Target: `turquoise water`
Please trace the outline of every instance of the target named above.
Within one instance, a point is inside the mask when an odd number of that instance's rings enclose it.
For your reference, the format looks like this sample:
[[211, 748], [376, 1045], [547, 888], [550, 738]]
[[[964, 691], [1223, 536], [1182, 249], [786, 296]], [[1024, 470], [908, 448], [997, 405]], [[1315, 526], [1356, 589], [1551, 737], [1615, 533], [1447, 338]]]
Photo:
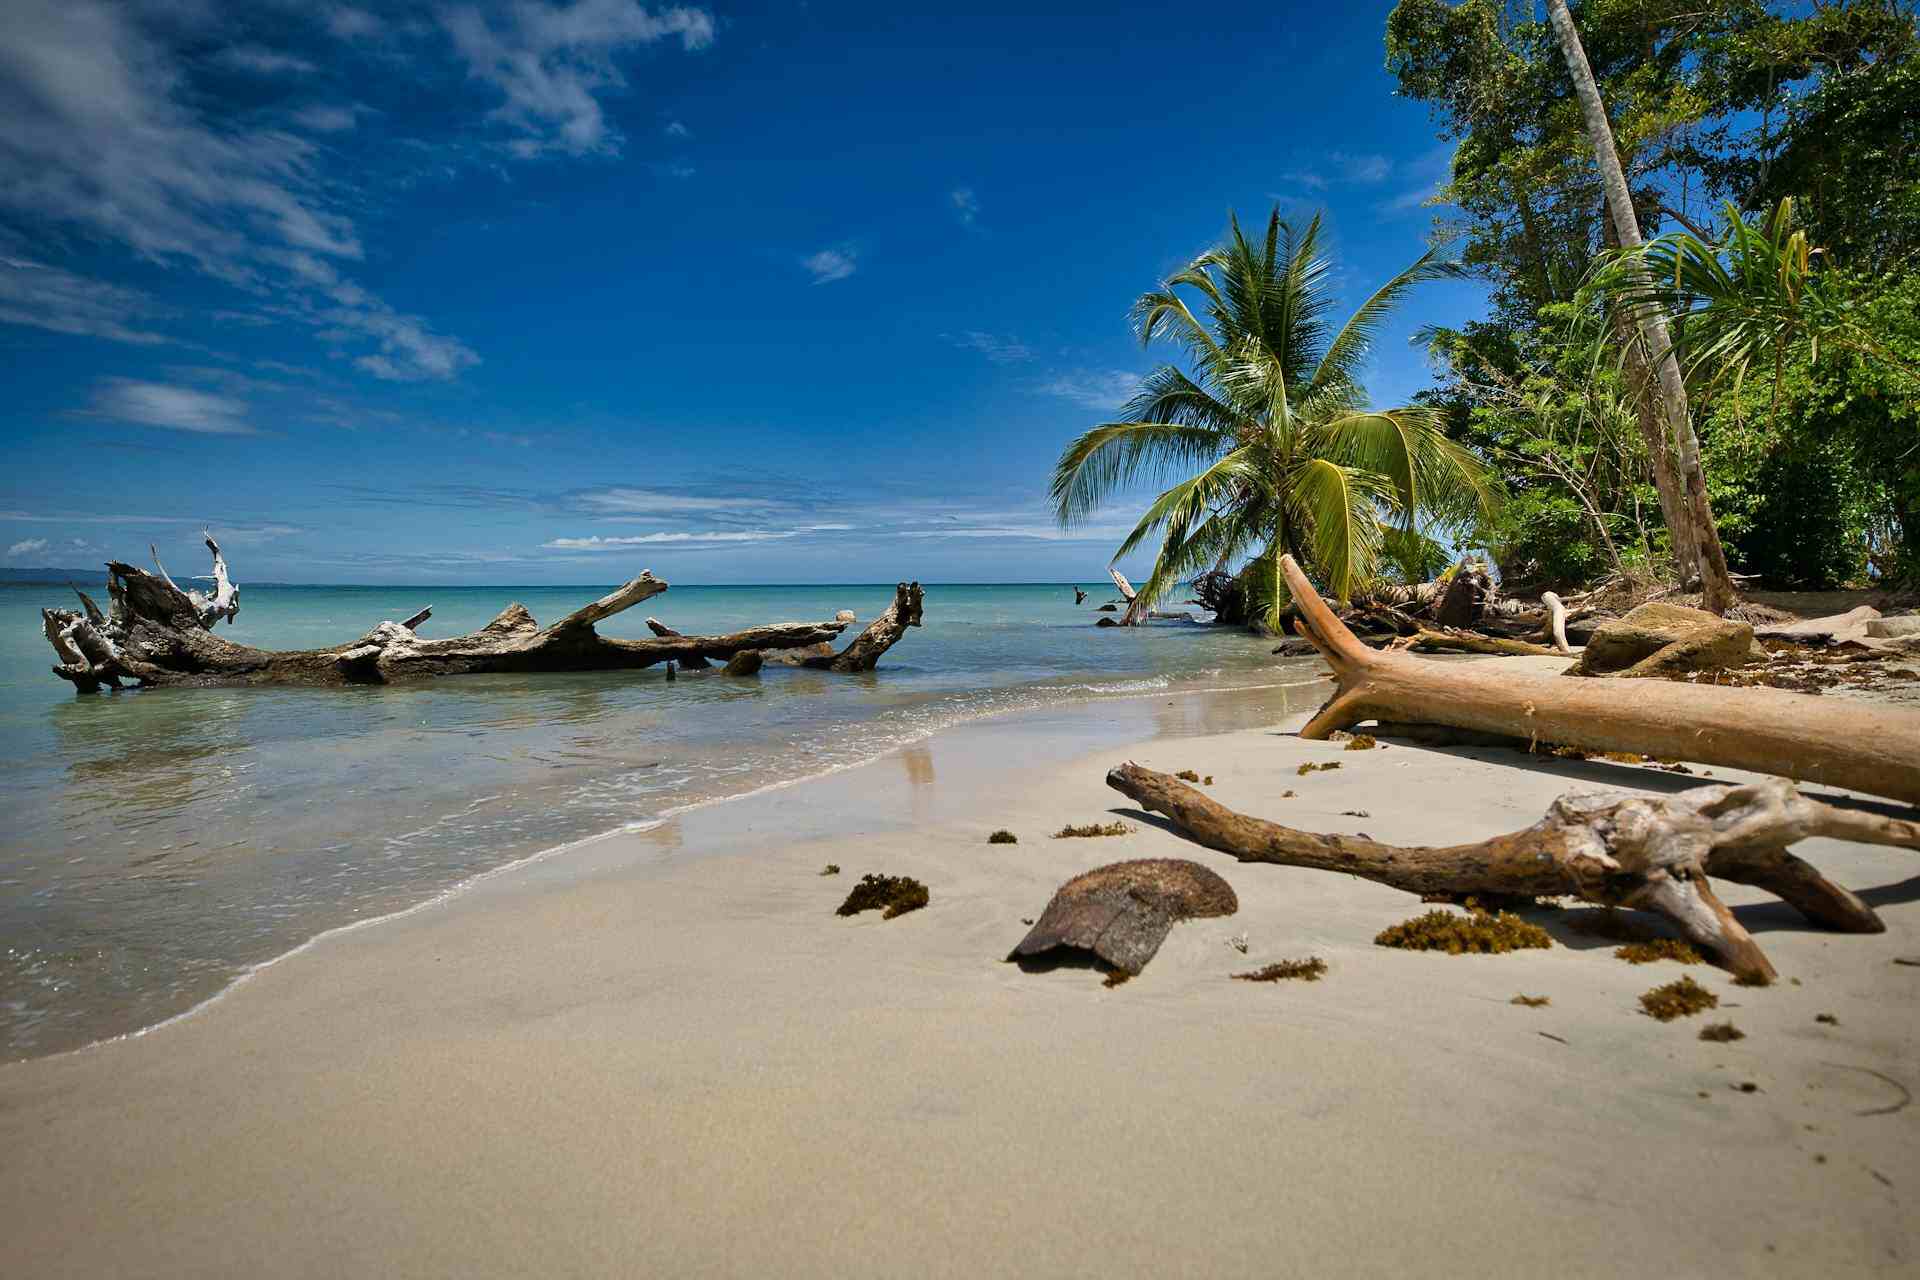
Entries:
[[[337, 689], [159, 690], [80, 696], [51, 675], [38, 609], [64, 603], [60, 587], [0, 585], [0, 793], [7, 819], [0, 833], [0, 1058], [42, 1055], [154, 1023], [210, 996], [244, 971], [332, 927], [404, 908], [474, 875], [563, 842], [656, 821], [664, 813], [851, 765], [965, 719], [1068, 700], [1303, 678], [1247, 633], [1172, 622], [1124, 630], [1092, 627], [1112, 588], [1083, 583], [1092, 598], [1076, 609], [1070, 586], [927, 586], [925, 618], [871, 673], [850, 676], [769, 666], [757, 680], [688, 674], [669, 684], [662, 671], [448, 678], [410, 685]], [[613, 585], [568, 588], [242, 587], [242, 613], [221, 635], [266, 648], [313, 648], [341, 642], [431, 603], [428, 637], [478, 628], [511, 599], [551, 621]], [[823, 619], [852, 608], [863, 624], [892, 601], [892, 585], [676, 589], [602, 625], [608, 635], [642, 635], [647, 612], [686, 633], [717, 633], [768, 621]]]

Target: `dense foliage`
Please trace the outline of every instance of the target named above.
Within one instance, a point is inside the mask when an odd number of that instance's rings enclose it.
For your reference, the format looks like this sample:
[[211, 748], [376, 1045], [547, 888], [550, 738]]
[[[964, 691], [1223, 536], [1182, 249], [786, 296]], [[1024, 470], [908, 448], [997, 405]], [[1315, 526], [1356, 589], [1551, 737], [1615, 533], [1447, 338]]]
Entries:
[[[1888, 575], [1920, 577], [1920, 430], [1915, 268], [1920, 262], [1920, 44], [1911, 4], [1866, 0], [1808, 6], [1744, 0], [1589, 0], [1572, 6], [1644, 228], [1659, 236], [1648, 252], [1688, 375], [1713, 505], [1734, 567], [1779, 585], [1823, 587]], [[1632, 295], [1624, 275], [1605, 276], [1611, 236], [1580, 113], [1554, 36], [1534, 6], [1491, 0], [1401, 0], [1387, 21], [1387, 63], [1406, 95], [1431, 104], [1443, 134], [1458, 143], [1438, 235], [1460, 237], [1464, 262], [1494, 286], [1490, 316], [1432, 338], [1443, 384], [1427, 398], [1445, 412], [1449, 432], [1497, 465], [1514, 496], [1478, 533], [1509, 577], [1566, 584], [1664, 554], [1666, 543], [1632, 423], [1636, 391], [1604, 357], [1602, 311]]]

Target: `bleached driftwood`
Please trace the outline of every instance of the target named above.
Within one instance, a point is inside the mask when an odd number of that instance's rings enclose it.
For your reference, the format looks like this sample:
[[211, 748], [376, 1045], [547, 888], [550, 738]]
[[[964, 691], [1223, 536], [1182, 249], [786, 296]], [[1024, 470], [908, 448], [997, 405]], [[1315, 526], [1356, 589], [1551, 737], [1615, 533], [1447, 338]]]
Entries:
[[1542, 593], [1541, 600], [1547, 614], [1544, 632], [1551, 640], [1556, 652], [1568, 656], [1572, 651], [1567, 639], [1566, 626], [1569, 615], [1568, 608], [1556, 593], [1550, 591]]
[[1514, 673], [1495, 663], [1442, 663], [1408, 653], [1370, 650], [1335, 616], [1289, 556], [1281, 564], [1301, 617], [1296, 626], [1329, 663], [1338, 691], [1301, 731], [1303, 737], [1321, 739], [1338, 730], [1374, 719], [1438, 724], [1599, 751], [1630, 751], [1813, 781], [1920, 804], [1920, 712], [1763, 688], [1737, 688], [1656, 680], [1608, 681]]
[[1529, 642], [1486, 635], [1462, 629], [1421, 627], [1413, 635], [1395, 643], [1399, 648], [1444, 650], [1503, 656], [1558, 656], [1557, 650]]
[[[346, 685], [465, 673], [637, 669], [672, 660], [689, 665], [750, 651], [796, 649], [836, 639], [849, 620], [768, 624], [718, 636], [658, 635], [650, 640], [601, 637], [595, 625], [669, 588], [648, 571], [543, 629], [523, 606], [513, 603], [477, 632], [439, 640], [422, 638], [415, 629], [432, 616], [430, 607], [401, 622], [383, 621], [360, 639], [328, 649], [275, 652], [232, 643], [212, 634], [212, 622], [238, 612], [238, 591], [212, 538], [216, 590], [211, 597], [183, 591], [162, 570], [155, 575], [118, 561], [107, 564], [111, 611], [105, 614], [82, 592], [82, 610], [43, 609], [44, 631], [59, 660], [52, 671], [84, 693], [129, 682], [144, 686], [197, 686], [281, 683]], [[911, 585], [911, 619], [903, 622], [900, 601], [844, 652], [817, 664], [832, 670], [868, 669], [920, 614], [919, 584], [902, 584], [902, 593]]]
[[1339, 871], [1417, 894], [1571, 895], [1598, 904], [1649, 910], [1670, 918], [1686, 938], [1737, 974], [1771, 979], [1776, 973], [1761, 949], [1710, 888], [1710, 876], [1758, 887], [1783, 899], [1817, 924], [1848, 933], [1882, 932], [1885, 927], [1869, 906], [1786, 849], [1789, 844], [1816, 836], [1920, 849], [1920, 824], [1842, 809], [1808, 799], [1782, 778], [1738, 786], [1707, 786], [1670, 796], [1611, 793], [1562, 796], [1541, 821], [1524, 830], [1465, 845], [1401, 847], [1357, 837], [1306, 832], [1237, 813], [1171, 776], [1128, 763], [1108, 772], [1108, 785], [1169, 820], [1195, 842], [1248, 861]]

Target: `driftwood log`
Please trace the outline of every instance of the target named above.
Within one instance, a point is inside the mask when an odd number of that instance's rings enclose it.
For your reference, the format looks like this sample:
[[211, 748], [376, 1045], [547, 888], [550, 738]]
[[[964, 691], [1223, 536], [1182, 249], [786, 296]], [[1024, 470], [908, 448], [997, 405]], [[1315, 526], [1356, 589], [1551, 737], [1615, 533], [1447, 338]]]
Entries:
[[1650, 910], [1671, 919], [1687, 939], [1737, 974], [1769, 979], [1777, 975], [1761, 949], [1710, 888], [1709, 876], [1758, 887], [1786, 901], [1815, 923], [1843, 932], [1880, 933], [1885, 927], [1869, 906], [1786, 849], [1788, 845], [1814, 835], [1920, 849], [1920, 823], [1843, 810], [1803, 797], [1785, 780], [1696, 788], [1673, 797], [1614, 793], [1564, 796], [1532, 827], [1477, 843], [1448, 846], [1393, 846], [1362, 837], [1309, 833], [1238, 813], [1171, 776], [1128, 763], [1109, 771], [1107, 784], [1151, 811], [1161, 813], [1196, 843], [1250, 861], [1342, 872], [1417, 894], [1571, 895], [1596, 904]]
[[1628, 751], [1814, 781], [1920, 805], [1920, 712], [1763, 688], [1732, 688], [1654, 680], [1617, 681], [1517, 674], [1496, 663], [1441, 663], [1404, 652], [1370, 650], [1332, 613], [1290, 556], [1281, 563], [1300, 616], [1296, 626], [1330, 664], [1338, 690], [1300, 732], [1313, 740], [1370, 720], [1430, 723], [1597, 751]]
[[1188, 919], [1232, 915], [1238, 910], [1238, 898], [1228, 883], [1212, 870], [1184, 859], [1142, 859], [1107, 865], [1072, 878], [1057, 891], [1033, 927], [1007, 958], [1011, 961], [1031, 960], [1060, 949], [1087, 951], [1126, 975], [1137, 975], [1155, 955], [1175, 922]]
[[1560, 650], [1524, 641], [1481, 634], [1477, 632], [1451, 628], [1438, 629], [1421, 627], [1414, 634], [1394, 643], [1395, 647], [1426, 650], [1446, 650], [1500, 656], [1560, 656]]
[[[414, 630], [432, 614], [426, 608], [404, 622], [383, 621], [357, 640], [331, 648], [295, 651], [263, 650], [222, 640], [210, 630], [214, 622], [237, 614], [239, 594], [216, 543], [206, 539], [214, 559], [214, 595], [182, 591], [162, 570], [156, 575], [118, 561], [107, 564], [111, 610], [105, 614], [81, 591], [82, 610], [42, 609], [44, 631], [59, 660], [51, 670], [82, 693], [129, 683], [147, 687], [267, 684], [350, 685], [454, 674], [635, 669], [673, 660], [688, 668], [748, 651], [795, 649], [835, 639], [850, 623], [844, 620], [772, 624], [718, 636], [657, 635], [649, 640], [600, 636], [594, 625], [668, 589], [668, 584], [646, 572], [543, 629], [522, 604], [511, 604], [477, 632], [445, 639], [424, 639]], [[846, 650], [813, 664], [835, 670], [867, 670], [920, 616], [920, 587], [902, 583], [894, 605]], [[902, 600], [911, 600], [911, 621], [902, 623]]]

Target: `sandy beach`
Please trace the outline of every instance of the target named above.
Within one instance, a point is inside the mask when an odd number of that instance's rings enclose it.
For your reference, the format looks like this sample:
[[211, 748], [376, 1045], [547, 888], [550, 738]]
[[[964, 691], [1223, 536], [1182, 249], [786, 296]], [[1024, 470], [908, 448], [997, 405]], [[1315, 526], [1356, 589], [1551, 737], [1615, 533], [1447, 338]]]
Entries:
[[[707, 809], [502, 873], [406, 917], [334, 934], [263, 970], [195, 1014], [133, 1038], [0, 1069], [0, 1208], [10, 1275], [1216, 1274], [1897, 1275], [1920, 1254], [1920, 1111], [1906, 1104], [1920, 1052], [1913, 966], [1920, 883], [1910, 852], [1814, 840], [1800, 851], [1868, 899], [1890, 924], [1880, 937], [1823, 935], [1748, 889], [1724, 887], [1787, 980], [1760, 991], [1694, 966], [1745, 1040], [1702, 1043], [1699, 1017], [1662, 1025], [1638, 1013], [1636, 996], [1684, 970], [1626, 964], [1546, 912], [1554, 949], [1480, 958], [1375, 947], [1373, 934], [1424, 909], [1410, 895], [1324, 872], [1239, 864], [1180, 839], [1102, 784], [1120, 760], [1210, 774], [1223, 803], [1300, 826], [1404, 842], [1470, 840], [1526, 825], [1570, 788], [1682, 788], [1702, 781], [1631, 766], [1398, 744], [1363, 754], [1291, 735], [1319, 692], [1301, 688], [1114, 701], [960, 727], [862, 768]], [[1092, 968], [1026, 972], [1003, 959], [1062, 879], [1106, 861], [1145, 855], [1191, 857], [1225, 875], [1241, 898], [1237, 916], [1179, 924], [1141, 977], [1110, 990]], [[917, 876], [932, 905], [892, 921], [832, 913], [864, 871]], [[1234, 972], [1313, 954], [1330, 966], [1319, 983], [1230, 982]], [[1047, 832], [1117, 814], [1138, 829], [1121, 839], [1056, 840]], [[1062, 758], [1093, 727], [1139, 740]], [[1344, 767], [1300, 778], [1297, 765], [1323, 759]], [[1019, 833], [1018, 845], [986, 844], [997, 826]]]

